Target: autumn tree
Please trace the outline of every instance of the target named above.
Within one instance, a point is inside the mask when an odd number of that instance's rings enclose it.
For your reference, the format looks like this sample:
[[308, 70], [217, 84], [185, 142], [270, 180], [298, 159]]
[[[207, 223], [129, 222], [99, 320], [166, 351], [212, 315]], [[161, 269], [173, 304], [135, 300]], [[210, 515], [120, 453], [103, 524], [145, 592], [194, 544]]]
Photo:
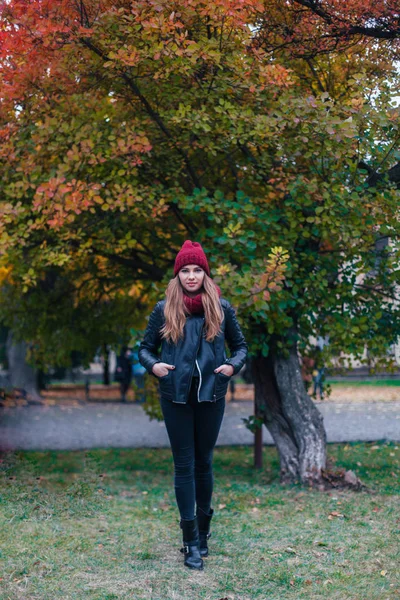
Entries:
[[[398, 93], [394, 59], [396, 37], [381, 40], [349, 28], [361, 19], [368, 28], [371, 22], [361, 5], [334, 12], [344, 25], [340, 29], [316, 10], [329, 4], [248, 0], [190, 0], [186, 2], [110, 1], [60, 2], [11, 0], [3, 10], [0, 83], [2, 102], [0, 159], [2, 210], [0, 243], [18, 289], [26, 295], [55, 266], [64, 273], [93, 256], [92, 278], [100, 277], [104, 264], [125, 291], [135, 282], [147, 282], [156, 297], [162, 290], [182, 239], [199, 237], [208, 249], [220, 285], [239, 310], [251, 346], [257, 404], [279, 450], [282, 480], [320, 483], [326, 462], [324, 422], [301, 382], [298, 343], [306, 349], [310, 334], [330, 335], [330, 354], [346, 351], [362, 358], [365, 347], [376, 360], [384, 360], [387, 348], [399, 332], [399, 314], [393, 298], [398, 269], [397, 173], [398, 113], [394, 99]], [[383, 236], [395, 241], [376, 258], [376, 241]], [[382, 54], [382, 45], [391, 43], [391, 54]]]

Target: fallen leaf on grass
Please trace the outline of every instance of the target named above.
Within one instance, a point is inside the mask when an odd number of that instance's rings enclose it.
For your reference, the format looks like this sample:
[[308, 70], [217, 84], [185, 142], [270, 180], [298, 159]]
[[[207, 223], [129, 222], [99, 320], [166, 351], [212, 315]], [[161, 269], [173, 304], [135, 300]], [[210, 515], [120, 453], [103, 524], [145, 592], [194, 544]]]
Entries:
[[328, 519], [331, 520], [333, 520], [335, 518], [344, 518], [344, 514], [338, 513], [337, 511], [333, 511], [328, 515]]
[[333, 581], [330, 579], [326, 579], [328, 580], [324, 581], [323, 585], [325, 586], [329, 584], [333, 584]]
[[223, 509], [226, 508], [226, 504], [219, 504], [218, 507], [221, 511]]
[[386, 570], [382, 570], [380, 573], [381, 576], [386, 576], [387, 572]]

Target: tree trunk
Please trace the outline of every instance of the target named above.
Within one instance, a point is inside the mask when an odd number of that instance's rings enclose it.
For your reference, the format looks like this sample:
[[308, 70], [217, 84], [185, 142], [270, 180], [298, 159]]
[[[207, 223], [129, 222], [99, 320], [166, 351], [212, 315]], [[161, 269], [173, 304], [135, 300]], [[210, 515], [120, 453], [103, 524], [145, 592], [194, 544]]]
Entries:
[[109, 351], [108, 347], [105, 343], [103, 346], [103, 360], [104, 358], [103, 367], [103, 384], [108, 386], [110, 383], [109, 362]]
[[252, 371], [255, 387], [255, 398], [259, 413], [263, 414], [264, 422], [275, 442], [280, 460], [280, 469], [281, 481], [285, 483], [292, 483], [298, 481], [311, 485], [318, 485], [322, 480], [322, 470], [326, 465], [326, 436], [322, 416], [308, 395], [301, 376], [301, 370], [295, 344], [290, 350], [288, 359], [273, 351], [266, 357], [259, 355], [252, 359]]
[[14, 340], [11, 329], [8, 334], [6, 345], [7, 356], [9, 369], [8, 373], [10, 384], [14, 388], [21, 389], [26, 392], [30, 399], [37, 400], [41, 400], [37, 385], [37, 375], [35, 369], [26, 362], [27, 347], [26, 342]]

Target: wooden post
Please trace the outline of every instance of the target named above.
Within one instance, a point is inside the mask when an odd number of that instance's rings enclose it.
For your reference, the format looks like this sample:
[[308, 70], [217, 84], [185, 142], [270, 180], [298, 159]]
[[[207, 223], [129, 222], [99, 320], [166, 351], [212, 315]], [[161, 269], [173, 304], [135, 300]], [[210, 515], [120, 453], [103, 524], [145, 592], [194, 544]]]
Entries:
[[[254, 443], [254, 467], [258, 469], [262, 469], [262, 447], [263, 449], [262, 440], [262, 425], [257, 428], [255, 432]], [[257, 405], [256, 399], [255, 397], [254, 404], [254, 414], [256, 418], [260, 416]]]

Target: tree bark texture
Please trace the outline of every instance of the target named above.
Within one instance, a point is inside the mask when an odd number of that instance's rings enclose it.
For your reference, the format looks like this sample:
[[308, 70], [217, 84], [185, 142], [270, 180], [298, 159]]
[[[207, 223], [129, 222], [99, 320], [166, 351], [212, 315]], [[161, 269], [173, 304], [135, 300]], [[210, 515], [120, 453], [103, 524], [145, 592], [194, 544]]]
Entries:
[[35, 369], [26, 362], [27, 347], [26, 342], [15, 340], [11, 329], [8, 334], [6, 345], [7, 356], [9, 368], [8, 375], [11, 387], [24, 390], [31, 399], [41, 399], [37, 384], [37, 375]]
[[296, 347], [292, 346], [288, 359], [272, 351], [267, 358], [259, 355], [252, 359], [252, 372], [255, 388], [255, 399], [258, 413], [263, 415], [264, 423], [269, 431], [276, 445], [280, 460], [280, 473], [282, 482], [287, 483], [300, 482], [311, 485], [318, 485], [322, 479], [322, 470], [326, 465], [326, 435], [323, 423], [323, 417], [308, 395], [303, 381]]

